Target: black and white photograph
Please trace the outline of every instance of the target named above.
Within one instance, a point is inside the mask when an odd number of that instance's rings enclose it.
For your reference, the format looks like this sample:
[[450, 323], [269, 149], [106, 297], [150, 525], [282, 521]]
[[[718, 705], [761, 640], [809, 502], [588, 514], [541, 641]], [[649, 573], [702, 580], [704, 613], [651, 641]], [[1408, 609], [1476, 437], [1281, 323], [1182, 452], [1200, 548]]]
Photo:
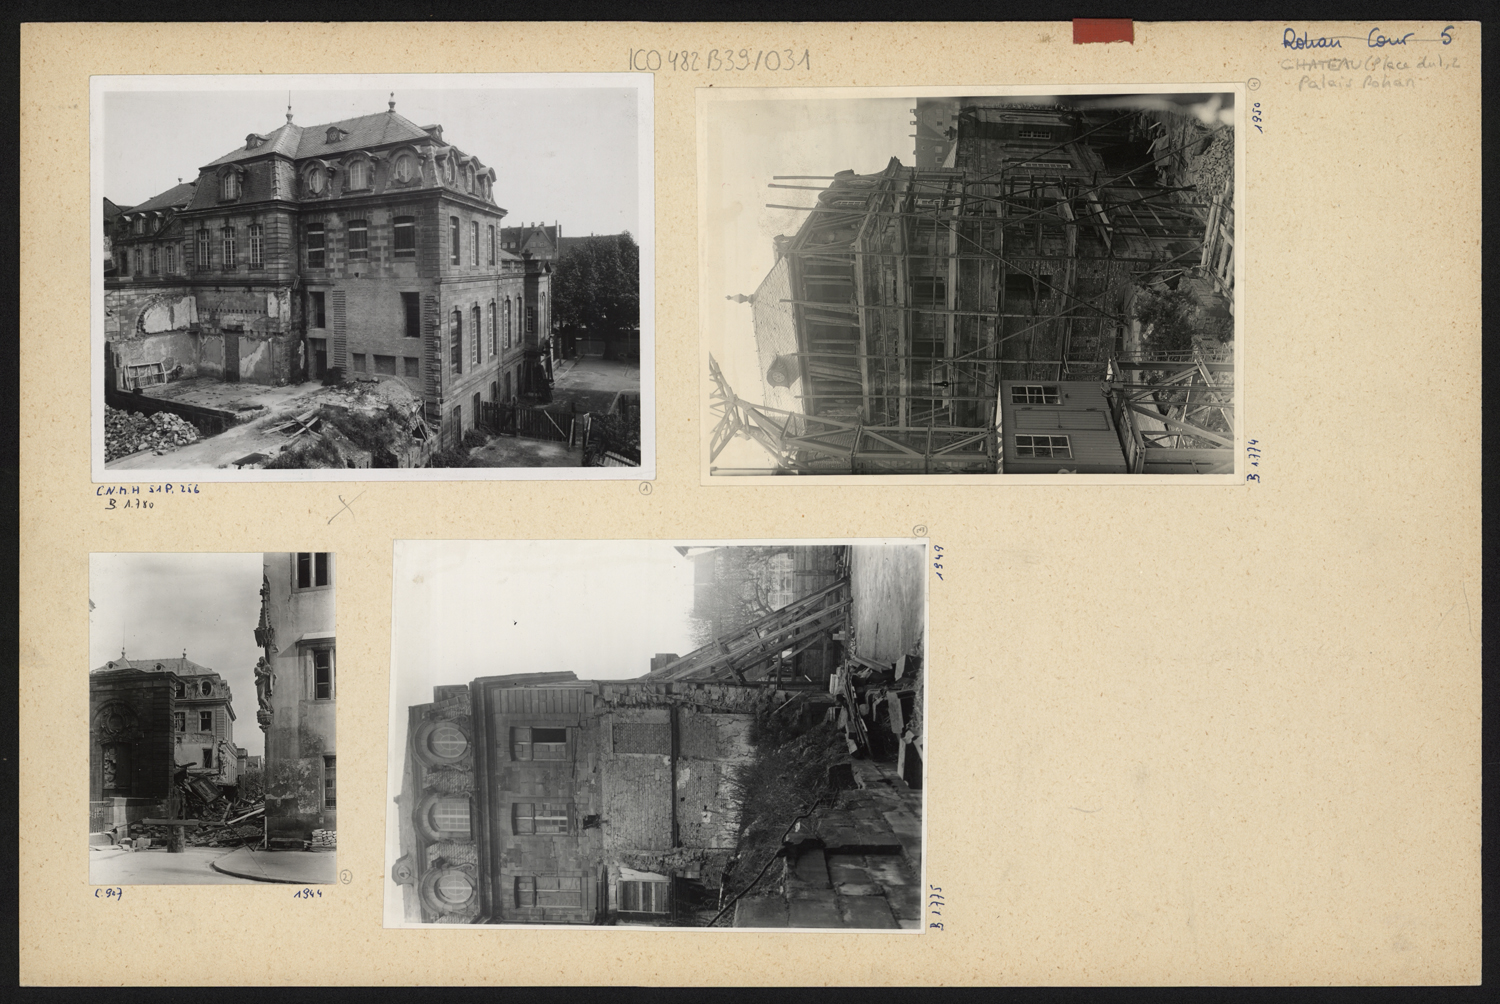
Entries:
[[95, 886], [287, 883], [305, 886], [334, 883], [337, 871], [335, 555], [327, 552], [229, 553], [134, 553], [91, 553], [89, 583], [89, 882]]
[[91, 116], [95, 226], [93, 469], [95, 481], [646, 479], [654, 477], [652, 95], [650, 74], [456, 74], [408, 75], [93, 77]]
[[776, 476], [940, 478], [952, 483], [1131, 481], [1238, 483], [1235, 216], [1238, 172], [1236, 129], [1243, 98], [1235, 84], [1191, 93], [979, 93], [949, 89], [702, 89], [698, 91], [701, 368], [704, 419], [701, 468], [705, 485]]
[[825, 541], [395, 541], [385, 927], [467, 925], [922, 931], [923, 897], [927, 541], [853, 540]]

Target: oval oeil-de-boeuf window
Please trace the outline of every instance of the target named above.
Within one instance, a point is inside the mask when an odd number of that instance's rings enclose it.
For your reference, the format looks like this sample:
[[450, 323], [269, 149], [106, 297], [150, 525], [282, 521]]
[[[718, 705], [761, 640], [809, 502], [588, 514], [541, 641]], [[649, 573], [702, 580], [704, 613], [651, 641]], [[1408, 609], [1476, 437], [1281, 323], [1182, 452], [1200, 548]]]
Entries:
[[467, 902], [473, 895], [473, 885], [468, 876], [461, 872], [455, 871], [449, 871], [440, 877], [435, 884], [435, 890], [439, 898], [447, 904], [460, 905]]
[[432, 731], [429, 741], [429, 746], [433, 753], [446, 759], [454, 759], [460, 756], [466, 751], [468, 743], [467, 738], [461, 730], [451, 725], [441, 725]]

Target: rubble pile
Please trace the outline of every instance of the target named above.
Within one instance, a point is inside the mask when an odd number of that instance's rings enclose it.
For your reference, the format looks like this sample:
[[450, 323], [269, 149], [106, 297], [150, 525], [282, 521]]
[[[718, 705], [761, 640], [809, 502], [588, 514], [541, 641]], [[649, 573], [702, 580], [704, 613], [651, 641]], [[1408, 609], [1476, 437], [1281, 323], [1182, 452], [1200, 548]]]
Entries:
[[336, 830], [316, 829], [312, 832], [312, 838], [308, 843], [308, 849], [313, 850], [336, 849]]
[[106, 461], [149, 449], [159, 454], [198, 441], [201, 437], [197, 429], [182, 417], [169, 412], [159, 412], [149, 417], [139, 413], [131, 413], [121, 409], [106, 408], [104, 428]]

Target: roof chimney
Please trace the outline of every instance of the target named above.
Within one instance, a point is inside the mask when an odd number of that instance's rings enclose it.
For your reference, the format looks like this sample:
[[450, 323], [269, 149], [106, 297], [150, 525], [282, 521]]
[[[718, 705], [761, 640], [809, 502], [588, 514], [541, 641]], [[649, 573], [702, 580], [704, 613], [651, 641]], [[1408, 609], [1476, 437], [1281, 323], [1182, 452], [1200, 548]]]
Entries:
[[389, 111], [394, 112], [395, 109], [394, 92], [390, 92], [390, 99], [388, 103], [388, 107]]

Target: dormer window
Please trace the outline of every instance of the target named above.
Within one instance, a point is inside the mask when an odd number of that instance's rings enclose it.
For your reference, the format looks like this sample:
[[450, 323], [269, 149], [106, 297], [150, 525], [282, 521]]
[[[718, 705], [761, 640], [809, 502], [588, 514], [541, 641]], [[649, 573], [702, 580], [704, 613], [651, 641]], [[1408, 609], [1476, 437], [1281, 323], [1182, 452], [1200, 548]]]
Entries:
[[133, 232], [136, 234], [143, 234], [144, 230], [145, 220], [144, 216], [136, 216], [133, 221]]
[[228, 170], [220, 180], [222, 200], [237, 200], [241, 194], [239, 173], [234, 170]]
[[320, 165], [314, 165], [307, 170], [305, 177], [305, 183], [309, 192], [314, 195], [321, 195], [327, 187], [328, 177], [326, 169]]
[[330, 126], [327, 131], [326, 136], [326, 143], [331, 144], [338, 143], [348, 135], [347, 132], [335, 126]]
[[474, 191], [475, 183], [475, 175], [472, 166], [466, 170], [465, 183], [467, 191], [472, 192]]
[[393, 168], [395, 177], [398, 182], [405, 183], [410, 182], [416, 174], [416, 164], [415, 159], [410, 153], [402, 153], [396, 157]]
[[348, 172], [347, 189], [364, 189], [370, 187], [370, 163], [361, 157], [350, 163]]
[[245, 150], [256, 149], [266, 141], [266, 137], [252, 133], [246, 136], [246, 143]]

